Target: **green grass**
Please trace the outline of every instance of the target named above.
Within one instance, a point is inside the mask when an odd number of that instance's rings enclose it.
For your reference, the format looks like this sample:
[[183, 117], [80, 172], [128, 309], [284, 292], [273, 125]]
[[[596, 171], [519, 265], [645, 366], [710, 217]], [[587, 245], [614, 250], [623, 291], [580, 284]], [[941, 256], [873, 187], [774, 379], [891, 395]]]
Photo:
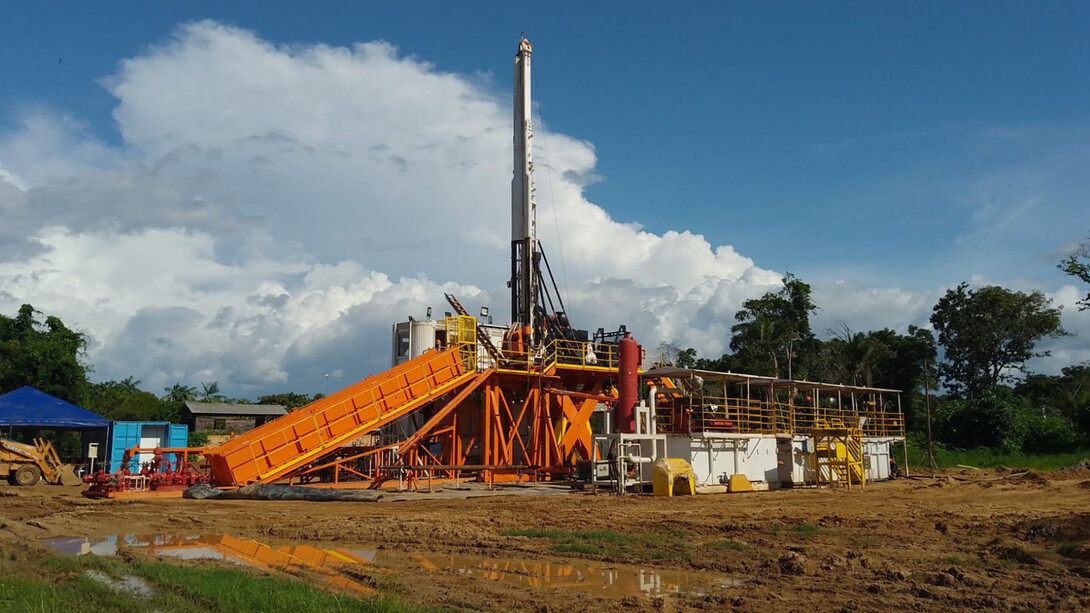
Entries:
[[714, 550], [743, 551], [750, 551], [755, 549], [755, 547], [733, 541], [718, 541], [704, 544], [704, 548]]
[[[819, 527], [808, 523], [798, 523], [789, 527], [788, 531], [798, 536], [809, 537], [820, 535], [826, 535], [835, 534], [836, 531]], [[772, 530], [773, 534], [781, 536], [784, 532], [784, 526], [778, 525], [773, 525]]]
[[684, 530], [672, 529], [662, 532], [634, 535], [624, 534], [609, 530], [599, 531], [567, 531], [551, 529], [514, 529], [501, 532], [502, 537], [524, 537], [551, 541], [550, 550], [560, 553], [572, 553], [603, 558], [611, 558], [624, 557], [632, 561], [647, 560], [675, 560], [692, 561], [692, 556], [686, 550], [692, 547], [691, 539], [692, 533]]
[[792, 526], [791, 530], [796, 533], [805, 536], [811, 536], [825, 534], [830, 534], [833, 532], [808, 523], [800, 523]]
[[[59, 613], [157, 611], [164, 613], [203, 611], [229, 613], [253, 611], [293, 613], [407, 613], [424, 610], [407, 605], [386, 595], [362, 599], [329, 591], [290, 577], [255, 574], [245, 570], [213, 564], [177, 564], [148, 560], [129, 560], [88, 556], [51, 556], [37, 563], [9, 564], [0, 568], [0, 610], [7, 612]], [[136, 576], [151, 587], [153, 594], [142, 596], [125, 592], [89, 578], [88, 570], [117, 579]]]
[[529, 529], [516, 529], [502, 531], [501, 536], [516, 536], [563, 541], [580, 541], [626, 543], [637, 537], [630, 536], [611, 531], [596, 531], [574, 532], [555, 530]]
[[1057, 553], [1068, 558], [1085, 543], [1074, 541], [1066, 541], [1057, 545], [1055, 549]]
[[[1074, 464], [1083, 458], [1090, 458], [1090, 449], [1066, 453], [1043, 455], [999, 452], [991, 449], [953, 450], [936, 446], [934, 451], [936, 463], [940, 469], [956, 468], [960, 465], [982, 468], [1006, 467], [1016, 469], [1034, 469], [1040, 471], [1055, 471]], [[920, 444], [913, 440], [909, 440], [909, 462], [913, 475], [929, 469], [926, 453], [926, 443]], [[894, 459], [900, 463], [904, 457], [898, 452]]]
[[600, 545], [583, 543], [554, 543], [550, 545], [550, 550], [560, 553], [575, 553], [585, 555], [607, 557], [619, 557], [620, 555], [629, 553], [628, 549], [621, 547], [608, 547]]
[[668, 551], [657, 551], [652, 554], [652, 559], [659, 560], [679, 559], [688, 562], [692, 562], [692, 555], [686, 552]]

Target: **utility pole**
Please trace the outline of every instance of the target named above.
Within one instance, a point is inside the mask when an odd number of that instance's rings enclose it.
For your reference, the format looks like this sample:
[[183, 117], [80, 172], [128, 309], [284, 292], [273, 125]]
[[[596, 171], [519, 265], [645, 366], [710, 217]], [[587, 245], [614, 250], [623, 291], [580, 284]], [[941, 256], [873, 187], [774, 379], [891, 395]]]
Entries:
[[931, 475], [934, 478], [937, 467], [933, 451], [932, 423], [930, 403], [929, 384], [929, 366], [927, 358], [924, 358], [925, 396], [926, 424], [927, 438], [927, 450]]

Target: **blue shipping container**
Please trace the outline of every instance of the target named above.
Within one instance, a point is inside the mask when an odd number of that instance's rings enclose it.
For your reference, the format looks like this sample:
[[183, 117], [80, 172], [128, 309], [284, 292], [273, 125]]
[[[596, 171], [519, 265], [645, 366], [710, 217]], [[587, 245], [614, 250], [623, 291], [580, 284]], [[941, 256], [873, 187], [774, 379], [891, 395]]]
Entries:
[[[125, 450], [134, 447], [148, 448], [161, 447], [165, 448], [186, 447], [188, 435], [188, 426], [163, 422], [112, 422], [110, 430], [108, 458], [109, 466], [105, 469], [110, 473], [121, 468], [121, 463]], [[145, 462], [150, 462], [153, 454], [149, 452], [139, 454], [130, 464], [129, 469], [137, 473]], [[174, 454], [165, 454], [165, 459], [174, 462]]]

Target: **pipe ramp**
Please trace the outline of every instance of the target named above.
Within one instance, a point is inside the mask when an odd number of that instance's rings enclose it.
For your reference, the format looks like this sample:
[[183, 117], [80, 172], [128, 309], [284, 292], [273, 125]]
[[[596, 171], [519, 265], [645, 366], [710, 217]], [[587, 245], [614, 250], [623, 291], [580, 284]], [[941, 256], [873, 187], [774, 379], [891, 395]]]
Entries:
[[263, 425], [205, 452], [212, 474], [213, 483], [219, 486], [229, 486], [272, 482], [283, 478], [298, 469], [368, 432], [410, 413], [469, 381], [475, 373], [466, 368], [456, 346], [442, 352], [430, 351], [378, 375], [371, 376], [351, 386]]

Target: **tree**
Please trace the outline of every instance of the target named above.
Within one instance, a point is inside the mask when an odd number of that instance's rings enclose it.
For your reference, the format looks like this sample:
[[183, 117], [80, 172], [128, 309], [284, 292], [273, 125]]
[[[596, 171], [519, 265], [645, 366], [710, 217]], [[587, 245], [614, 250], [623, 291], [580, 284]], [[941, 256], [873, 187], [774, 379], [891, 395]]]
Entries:
[[901, 390], [904, 394], [902, 398], [902, 409], [906, 419], [906, 428], [919, 429], [925, 425], [924, 406], [925, 397], [921, 391], [925, 383], [934, 386], [938, 381], [936, 365], [937, 348], [934, 336], [931, 330], [910, 325], [905, 335], [889, 329], [868, 332], [869, 337], [883, 344], [893, 354], [872, 366], [873, 386]]
[[682, 368], [691, 368], [695, 367], [697, 359], [696, 354], [696, 350], [692, 348], [681, 349], [677, 344], [671, 341], [664, 341], [659, 344], [657, 359], [657, 363], [665, 365], [676, 366]]
[[782, 279], [783, 287], [777, 292], [769, 292], [760, 298], [745, 301], [735, 317], [737, 323], [732, 328], [731, 350], [735, 352], [736, 367], [741, 371], [777, 377], [799, 377], [806, 369], [797, 367], [809, 354], [813, 353], [816, 343], [810, 328], [809, 317], [817, 308], [811, 300], [811, 287], [788, 272]]
[[[1057, 266], [1067, 274], [1079, 278], [1084, 282], [1090, 284], [1090, 242], [1081, 245], [1077, 250], [1067, 257]], [[1083, 310], [1090, 309], [1090, 290], [1085, 297], [1078, 301], [1079, 311]]]
[[44, 323], [38, 319], [41, 313], [28, 304], [23, 304], [14, 318], [0, 315], [0, 393], [4, 393], [26, 385], [73, 403], [80, 404], [87, 381], [86, 376], [88, 367], [84, 363], [87, 340], [84, 334], [69, 329], [55, 316], [46, 317]]
[[200, 400], [203, 402], [213, 402], [222, 400], [222, 398], [219, 394], [220, 389], [217, 380], [210, 383], [201, 382]]
[[841, 321], [836, 329], [830, 330], [833, 337], [828, 342], [831, 361], [835, 368], [835, 382], [856, 385], [873, 386], [874, 370], [878, 363], [895, 355], [889, 347], [871, 333], [853, 332], [845, 322]]
[[114, 418], [115, 412], [127, 399], [141, 390], [128, 383], [132, 383], [132, 376], [125, 380], [120, 382], [112, 380], [88, 385], [82, 406], [88, 410], [100, 415], [110, 418]]
[[1019, 412], [1028, 410], [1028, 401], [1012, 394], [1009, 388], [998, 386], [982, 390], [972, 399], [954, 399], [941, 404], [934, 415], [934, 427], [937, 438], [957, 448], [968, 449], [984, 447], [1014, 452], [1021, 451], [1021, 437], [1013, 436]]
[[305, 406], [318, 399], [320, 396], [311, 397], [305, 394], [290, 392], [262, 396], [258, 398], [258, 404], [274, 404], [284, 406], [288, 411]]
[[970, 290], [967, 283], [947, 291], [934, 307], [931, 322], [938, 335], [938, 343], [945, 349], [945, 358], [938, 369], [946, 388], [955, 396], [967, 395], [971, 397], [995, 388], [1002, 382], [1015, 379], [1013, 371], [1024, 372], [1024, 363], [1031, 358], [1045, 356], [1050, 353], [1033, 351], [1036, 345], [1044, 337], [1055, 338], [1066, 334], [1061, 325], [1060, 308], [1051, 307], [1051, 301], [1038, 291], [1027, 294], [992, 285]]
[[199, 392], [194, 386], [185, 386], [179, 382], [168, 388], [163, 388], [166, 393], [160, 400], [172, 402], [184, 402], [196, 400]]
[[163, 420], [163, 402], [152, 393], [142, 391], [138, 391], [123, 401], [110, 416], [114, 421], [156, 421]]
[[118, 382], [125, 392], [130, 394], [134, 394], [142, 390], [139, 389], [140, 380], [136, 380], [134, 376], [130, 375], [123, 380]]
[[697, 364], [697, 353], [695, 349], [690, 347], [680, 351], [676, 360], [675, 365], [681, 368], [695, 368]]
[[1069, 425], [1077, 428], [1085, 435], [1090, 435], [1090, 362], [1062, 368], [1061, 375], [1030, 374], [1014, 389], [1017, 394], [1028, 399], [1041, 417], [1055, 417], [1063, 420]]

